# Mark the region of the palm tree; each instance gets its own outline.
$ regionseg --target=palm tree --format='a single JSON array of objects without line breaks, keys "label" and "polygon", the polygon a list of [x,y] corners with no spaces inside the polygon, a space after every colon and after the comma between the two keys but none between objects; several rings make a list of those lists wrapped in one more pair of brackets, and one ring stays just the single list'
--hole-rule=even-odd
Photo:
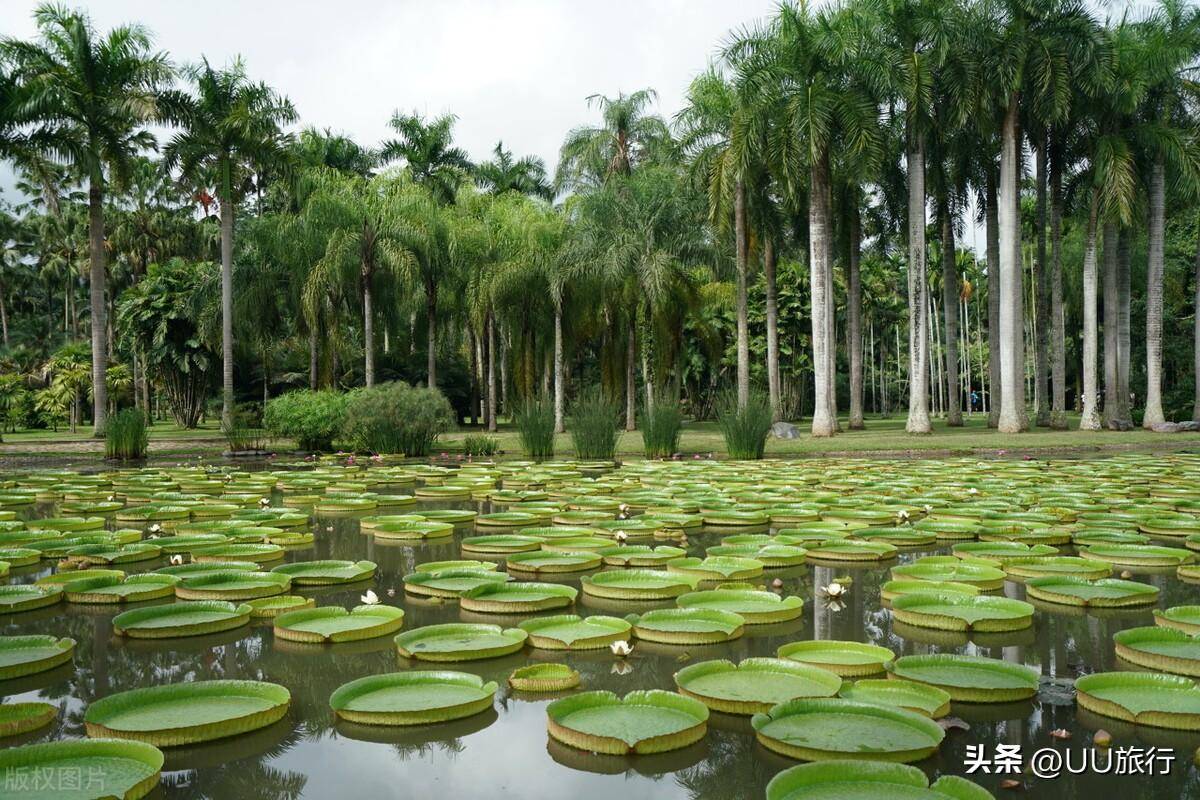
[{"label": "palm tree", "polygon": [[206,59],[184,69],[184,75],[195,85],[195,95],[172,91],[163,95],[164,116],[181,127],[164,148],[164,163],[168,169],[179,168],[182,180],[200,191],[214,185],[220,208],[222,353],[223,357],[222,422],[227,425],[232,423],[234,404],[233,381],[234,364],[233,337],[233,267],[235,206],[246,195],[252,174],[279,157],[285,147],[281,127],[296,120],[296,112],[290,101],[264,83],[250,82],[241,59],[235,59],[226,69],[214,69]]},{"label": "palm tree", "polygon": [[569,189],[600,185],[613,175],[629,175],[637,165],[662,158],[673,150],[673,144],[668,128],[660,116],[648,113],[649,106],[657,100],[657,95],[652,89],[642,89],[627,95],[620,92],[615,98],[597,94],[587,97],[588,105],[598,108],[602,118],[601,125],[578,127],[569,132],[561,150],[556,180],[559,187]]},{"label": "palm tree", "polygon": [[382,164],[402,160],[410,171],[413,182],[427,187],[436,201],[443,205],[453,202],[458,186],[473,167],[465,151],[453,145],[453,127],[457,117],[449,114],[435,117],[428,121],[421,115],[415,112],[408,114],[396,110],[388,124],[398,136],[382,143],[379,152]]},{"label": "palm tree", "polygon": [[833,322],[832,236],[832,163],[835,152],[845,159],[860,158],[876,149],[878,138],[878,116],[874,97],[853,75],[851,66],[859,55],[851,45],[852,19],[841,11],[823,11],[815,14],[805,5],[783,4],[775,18],[734,43],[728,54],[739,62],[739,83],[760,100],[756,105],[781,105],[785,127],[780,136],[783,186],[794,197],[800,196],[807,181],[809,257],[815,399],[812,427],[813,436],[832,436],[837,428],[833,389],[835,342]]},{"label": "palm tree", "polygon": [[19,83],[14,110],[18,119],[36,126],[29,138],[30,144],[71,164],[81,180],[88,183],[93,435],[103,435],[106,419],[107,332],[105,226],[104,208],[107,177],[120,183],[126,176],[132,155],[153,144],[153,137],[141,127],[157,116],[157,91],[173,74],[165,53],[151,51],[151,37],[144,28],[134,25],[119,26],[100,36],[86,14],[55,5],[43,4],[33,12],[40,36],[32,43],[6,37],[0,44],[0,55],[13,65],[13,75]]},{"label": "palm tree", "polygon": [[516,160],[511,150],[506,150],[503,146],[503,142],[498,142],[493,151],[495,158],[480,163],[475,170],[475,179],[477,184],[486,191],[496,195],[511,191],[524,195],[549,200],[553,199],[553,189],[547,178],[545,164],[541,158],[534,156],[526,156]]}]

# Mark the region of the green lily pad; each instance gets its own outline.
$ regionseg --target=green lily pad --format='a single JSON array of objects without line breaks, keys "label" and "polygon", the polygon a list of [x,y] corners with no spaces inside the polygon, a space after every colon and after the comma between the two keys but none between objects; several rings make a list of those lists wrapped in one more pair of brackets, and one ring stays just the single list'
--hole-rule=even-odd
[{"label": "green lily pad", "polygon": [[1150,626],[1125,629],[1113,635],[1117,657],[1142,668],[1200,678],[1200,638],[1180,630],[1163,626]]},{"label": "green lily pad", "polygon": [[705,591],[687,593],[676,599],[679,608],[698,608],[713,609],[735,613],[743,618],[746,624],[754,625],[783,622],[798,618],[803,613],[804,601],[798,596],[782,596],[774,592],[749,589],[716,589]]},{"label": "green lily pad", "polygon": [[556,553],[581,552],[598,552],[612,547],[612,539],[599,536],[583,536],[557,539],[541,540],[541,549],[547,552]]},{"label": "green lily pad", "polygon": [[1182,605],[1168,608],[1164,610],[1154,610],[1155,621],[1157,625],[1180,630],[1186,633],[1194,635],[1200,632],[1200,605]]},{"label": "green lily pad", "polygon": [[93,577],[69,582],[63,585],[64,594],[68,602],[84,604],[108,604],[142,602],[172,596],[179,579],[175,576],[152,573],[144,573],[125,577]]},{"label": "green lily pad", "polygon": [[473,570],[494,571],[498,569],[498,563],[494,561],[461,559],[457,560],[447,560],[426,562],[416,565],[419,571],[430,573],[435,573],[450,570],[468,569]]},{"label": "green lily pad", "polygon": [[464,554],[500,555],[514,553],[534,551],[541,548],[543,540],[533,537],[514,535],[488,535],[464,538],[461,543],[461,549]]},{"label": "green lily pad", "polygon": [[868,541],[875,541],[891,544],[897,547],[920,547],[933,545],[937,539],[935,532],[909,527],[900,528],[868,528],[857,531],[853,534],[853,538]]},{"label": "green lily pad", "polygon": [[[163,753],[154,747],[136,741],[103,740],[68,740],[37,744],[0,750],[0,774],[15,781],[34,774],[85,776],[76,789],[58,780],[45,789],[18,790],[20,800],[94,800],[98,797],[109,798],[118,797],[122,800],[140,800],[158,786],[164,759]],[[101,796],[97,794],[97,786],[103,787]]]},{"label": "green lily pad", "polygon": [[0,586],[0,614],[7,614],[28,611],[56,604],[62,600],[64,596],[61,585],[49,584],[42,585],[34,584],[13,584]]},{"label": "green lily pad", "polygon": [[604,565],[620,567],[639,567],[643,568],[662,567],[669,561],[686,556],[686,551],[681,548],[665,545],[657,547],[653,547],[646,545],[608,546],[595,552],[602,557]]},{"label": "green lily pad", "polygon": [[762,576],[764,569],[763,563],[757,560],[727,556],[711,556],[703,559],[692,557],[679,558],[667,562],[667,572],[678,573],[694,577],[702,581],[739,581],[751,579]]},{"label": "green lily pad", "polygon": [[1039,675],[1036,671],[1023,665],[986,657],[948,654],[933,654],[901,657],[888,666],[889,675],[938,687],[948,692],[953,700],[972,703],[988,703],[1013,702],[1027,699],[1037,692]]},{"label": "green lily pad", "polygon": [[943,630],[993,632],[1020,630],[1032,626],[1034,610],[1033,606],[1023,601],[1002,597],[949,594],[916,593],[895,598],[891,602],[891,609],[896,619],[906,624]]},{"label": "green lily pad", "polygon": [[1014,559],[1026,559],[1055,556],[1058,552],[1057,548],[1044,544],[1036,544],[1030,545],[1019,542],[1008,542],[1004,541],[986,542],[960,542],[952,546],[952,552],[955,556],[977,558],[997,562],[1003,566],[1007,561]]},{"label": "green lily pad", "polygon": [[249,732],[275,723],[287,713],[291,699],[290,692],[282,685],[256,681],[230,680],[202,680],[136,689],[111,695],[91,703],[84,716],[88,737],[127,739],[161,747],[173,747],[204,742]]},{"label": "green lily pad", "polygon": [[115,547],[109,544],[97,544],[85,545],[69,549],[66,555],[73,560],[87,564],[104,565],[122,564],[155,559],[161,554],[161,550],[155,545],[147,543],[143,544],[132,544]]},{"label": "green lily pad", "polygon": [[489,582],[462,593],[460,597],[460,606],[463,610],[481,613],[526,613],[567,607],[573,604],[578,593],[575,588],[561,584],[533,582],[515,582],[511,583]]},{"label": "green lily pad", "polygon": [[478,676],[460,672],[444,671],[408,671],[369,676],[343,684],[330,695],[330,705],[338,718],[359,724],[399,726],[439,723],[471,716],[491,708],[497,687],[495,682],[485,682]]},{"label": "green lily pad", "polygon": [[710,644],[730,641],[743,635],[745,621],[741,616],[727,611],[703,608],[677,608],[650,610],[633,621],[633,630],[638,639],[652,642],[681,645],[690,644]]},{"label": "green lily pad", "polygon": [[1186,564],[1194,560],[1196,554],[1183,548],[1163,547],[1148,545],[1095,545],[1079,549],[1079,555],[1086,558],[1102,561],[1118,566],[1166,567]]},{"label": "green lily pad", "polygon": [[220,601],[193,601],[133,609],[118,615],[113,619],[114,630],[117,634],[134,638],[167,638],[193,636],[221,632],[247,625],[251,611],[250,606]]},{"label": "green lily pad", "polygon": [[395,640],[400,655],[409,658],[440,662],[451,662],[489,659],[517,652],[524,647],[528,635],[523,629],[502,629],[499,625],[479,624],[448,623],[421,627],[399,634]]},{"label": "green lily pad", "polygon": [[1015,579],[1029,579],[1050,576],[1069,576],[1091,580],[1106,578],[1111,574],[1112,567],[1104,562],[1085,558],[1061,556],[1053,556],[1041,558],[1016,558],[1006,560],[1002,567],[1008,576]]},{"label": "green lily pad", "polygon": [[220,561],[218,562],[198,562],[174,565],[157,569],[157,573],[177,576],[182,579],[197,577],[231,571],[257,572],[261,568],[258,563],[247,561]]},{"label": "green lily pad", "polygon": [[547,708],[550,736],[566,745],[590,752],[616,755],[657,753],[683,748],[703,738],[707,730],[708,708],[697,700],[661,690],[632,691],[622,698],[608,691],[584,692],[552,702]]},{"label": "green lily pad", "polygon": [[419,521],[381,523],[371,528],[370,532],[378,539],[389,540],[419,540],[438,539],[452,536],[455,527],[452,523],[423,520]]},{"label": "green lily pad", "polygon": [[850,759],[803,764],[780,772],[768,784],[765,800],[875,800],[879,798],[894,798],[898,800],[995,800],[990,792],[963,778],[944,774],[930,786],[925,774],[920,769],[899,764]]},{"label": "green lily pad", "polygon": [[516,669],[509,676],[508,683],[514,690],[535,693],[563,692],[578,687],[581,681],[579,673],[567,665],[551,663],[538,663]]},{"label": "green lily pad", "polygon": [[198,548],[221,545],[228,542],[227,537],[221,533],[202,534],[198,533],[159,537],[148,540],[149,542],[160,548],[161,552],[166,555],[186,553]]},{"label": "green lily pad", "polygon": [[[25,522],[26,527],[31,530],[51,530],[68,532],[98,530],[105,528],[105,521],[103,517],[65,517],[32,519]],[[122,519],[119,514],[116,519]]]},{"label": "green lily pad", "polygon": [[842,698],[859,702],[898,707],[936,719],[944,716],[949,713],[951,700],[949,693],[934,686],[901,679],[863,679],[850,684],[843,685],[839,693]]},{"label": "green lily pad", "polygon": [[794,545],[772,544],[760,545],[748,544],[725,544],[712,546],[706,549],[706,555],[712,557],[725,557],[729,556],[757,560],[767,569],[792,567],[805,563],[808,552],[803,548]]},{"label": "green lily pad", "polygon": [[256,563],[263,563],[283,559],[285,551],[281,546],[263,543],[242,543],[200,547],[192,550],[192,557],[194,562],[245,561],[252,561]]},{"label": "green lily pad", "polygon": [[395,633],[402,627],[405,614],[402,609],[384,605],[360,605],[349,611],[340,606],[328,606],[297,610],[278,614],[274,619],[274,635],[278,638],[291,641],[310,642],[340,642],[365,640]]},{"label": "green lily pad", "polygon": [[683,695],[697,699],[713,710],[726,713],[746,715],[765,712],[778,703],[798,697],[830,697],[836,695],[843,682],[840,677],[824,669],[784,659],[762,658],[746,658],[736,665],[726,660],[706,661],[686,667],[674,675],[676,685]]},{"label": "green lily pad", "polygon": [[1097,714],[1135,724],[1179,730],[1200,731],[1200,689],[1194,681],[1183,676],[1140,672],[1107,672],[1094,673],[1075,680],[1076,700],[1080,707]]},{"label": "green lily pad", "polygon": [[895,557],[898,551],[895,545],[882,542],[863,541],[848,539],[840,539],[821,542],[816,542],[806,545],[809,558],[830,561],[850,561],[854,562],[886,560]]},{"label": "green lily pad", "polygon": [[19,635],[17,636],[0,636],[0,680],[6,680],[47,671],[71,660],[75,649],[75,640],[47,635]]},{"label": "green lily pad", "polygon": [[1155,604],[1160,590],[1148,584],[1116,579],[1087,580],[1068,576],[1053,576],[1029,579],[1025,584],[1028,597],[1047,602],[1063,605],[1082,606],[1097,608],[1120,608]]},{"label": "green lily pad", "polygon": [[1005,573],[999,568],[964,562],[956,558],[950,557],[926,557],[912,564],[893,567],[891,571],[893,578],[962,583],[973,585],[983,591],[991,591],[1002,587],[1005,580]]},{"label": "green lily pad", "polygon": [[666,573],[649,570],[610,570],[581,578],[581,587],[584,594],[602,598],[622,600],[658,600],[675,598],[695,589],[697,581],[695,577],[679,573]]},{"label": "green lily pad", "polygon": [[41,552],[35,549],[7,547],[5,548],[0,548],[0,562],[7,564],[11,568],[16,568],[35,565],[41,560]]},{"label": "green lily pad", "polygon": [[403,577],[405,591],[411,594],[424,596],[448,598],[461,596],[465,592],[487,584],[496,583],[502,584],[511,579],[507,574],[480,569],[448,569],[435,572],[418,571]]},{"label": "green lily pad", "polygon": [[910,762],[922,760],[936,752],[945,734],[941,727],[927,717],[904,709],[856,702],[844,699],[803,698],[787,701],[753,717],[752,722],[758,741],[769,749],[793,758],[817,760],[867,757],[885,761]]},{"label": "green lily pad", "polygon": [[780,646],[777,651],[778,657],[826,669],[842,677],[853,677],[875,675],[884,672],[884,664],[894,658],[895,654],[885,647],[850,641],[815,640],[793,642]]},{"label": "green lily pad", "polygon": [[558,553],[538,551],[529,552],[512,554],[505,559],[505,569],[510,572],[537,574],[560,574],[586,571],[600,567],[603,558],[598,554],[588,552]]},{"label": "green lily pad", "polygon": [[536,648],[551,650],[589,650],[602,649],[617,641],[630,639],[632,626],[630,622],[616,617],[595,615],[584,618],[577,615],[556,615],[535,618],[520,623],[518,627],[527,633],[530,645]]},{"label": "green lily pad", "polygon": [[31,732],[47,726],[57,718],[59,707],[45,702],[16,702],[0,704],[0,738],[6,738]]},{"label": "green lily pad", "polygon": [[979,587],[969,584],[950,581],[934,581],[911,579],[897,579],[883,583],[880,588],[881,599],[886,602],[890,602],[896,598],[904,595],[918,593],[951,594],[959,594],[973,597],[980,593]]},{"label": "green lily pad", "polygon": [[281,565],[274,568],[270,572],[291,576],[293,586],[317,586],[350,583],[368,579],[375,575],[377,565],[373,562],[364,560],[356,562],[341,560],[318,560]]},{"label": "green lily pad", "polygon": [[420,515],[431,521],[444,522],[455,524],[461,524],[472,521],[477,515],[476,511],[465,509],[424,509]]},{"label": "green lily pad", "polygon": [[475,527],[515,528],[526,527],[536,524],[540,520],[537,515],[524,512],[496,512],[498,513],[482,514],[475,517]]},{"label": "green lily pad", "polygon": [[64,584],[79,580],[101,577],[110,577],[121,578],[125,576],[125,572],[119,569],[89,568],[77,570],[63,570],[38,579],[35,585],[42,586],[56,586],[60,587]]},{"label": "green lily pad", "polygon": [[283,594],[289,590],[291,585],[291,577],[278,573],[251,572],[238,570],[229,570],[184,578],[174,589],[177,598],[184,600],[216,600],[241,601]]},{"label": "green lily pad", "polygon": [[245,601],[251,608],[251,618],[256,619],[272,619],[283,613],[304,609],[310,609],[315,607],[315,599],[302,597],[294,595],[273,595],[275,596],[262,597]]}]

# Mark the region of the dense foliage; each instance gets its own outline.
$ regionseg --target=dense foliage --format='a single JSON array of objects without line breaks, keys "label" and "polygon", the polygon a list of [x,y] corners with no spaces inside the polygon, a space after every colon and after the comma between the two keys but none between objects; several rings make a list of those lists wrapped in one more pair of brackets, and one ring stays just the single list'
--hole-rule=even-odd
[{"label": "dense foliage", "polygon": [[353,391],[347,404],[341,434],[353,449],[374,453],[401,454],[420,457],[429,454],[438,436],[451,428],[454,423],[453,411],[445,398],[437,389],[411,387],[402,382],[393,382]]}]

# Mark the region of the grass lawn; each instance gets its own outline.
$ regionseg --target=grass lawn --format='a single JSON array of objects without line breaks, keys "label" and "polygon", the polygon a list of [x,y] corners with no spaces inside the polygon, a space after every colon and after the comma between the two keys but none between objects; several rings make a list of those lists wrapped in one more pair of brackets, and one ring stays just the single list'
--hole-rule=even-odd
[{"label": "grass lawn", "polygon": [[[868,418],[866,431],[848,431],[829,439],[815,439],[807,434],[808,422],[799,422],[800,438],[789,440],[768,439],[766,450],[767,457],[839,455],[981,454],[1028,453],[1085,453],[1111,450],[1174,448],[1187,447],[1200,449],[1200,433],[1158,434],[1138,429],[1130,432],[1082,432],[1075,429],[1079,418],[1071,417],[1071,431],[1036,429],[1018,435],[1003,435],[987,428],[985,415],[975,413],[962,428],[948,428],[942,420],[935,420],[932,435],[914,436],[904,432],[904,417]],[[38,430],[5,434],[0,449],[0,462],[25,459],[93,457],[103,451],[103,442],[91,438],[89,429],[82,428],[76,433]],[[191,431],[169,422],[159,422],[151,428],[151,455],[158,458],[185,457],[219,458],[226,445],[215,420]],[[714,422],[695,422],[686,424],[680,447],[681,453],[722,456],[724,448],[721,433]],[[521,451],[517,431],[506,423],[495,435],[505,456],[519,458]],[[617,455],[633,458],[642,455],[642,438],[637,431],[620,435]],[[467,428],[443,436],[441,448],[448,453],[460,449],[463,436],[479,430]],[[570,434],[559,435],[555,451],[565,458],[572,455]],[[273,448],[284,453],[294,446],[288,440],[273,442]]]}]

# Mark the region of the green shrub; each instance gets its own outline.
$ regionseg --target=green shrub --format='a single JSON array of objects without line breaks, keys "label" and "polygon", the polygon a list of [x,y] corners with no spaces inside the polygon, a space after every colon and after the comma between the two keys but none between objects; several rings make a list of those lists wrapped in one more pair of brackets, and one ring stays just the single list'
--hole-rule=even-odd
[{"label": "green shrub", "polygon": [[491,456],[496,454],[499,450],[499,441],[494,437],[486,435],[466,435],[463,441],[463,450],[466,455],[474,457],[477,456]]},{"label": "green shrub", "polygon": [[331,450],[333,438],[340,433],[345,421],[349,395],[330,390],[300,390],[287,393],[271,399],[266,403],[263,414],[263,425],[272,436],[294,438],[299,449],[312,451]]},{"label": "green shrub", "polygon": [[145,416],[139,409],[127,408],[110,417],[105,432],[105,448],[106,458],[122,460],[142,459],[146,457],[148,446],[148,435]]},{"label": "green shrub", "polygon": [[772,424],[772,413],[768,400],[760,394],[753,393],[745,409],[739,409],[734,396],[728,395],[721,399],[717,413],[718,424],[724,437],[727,453],[731,459],[762,459],[766,440]]},{"label": "green shrub", "polygon": [[438,436],[453,427],[455,417],[449,403],[438,389],[414,388],[402,382],[391,382],[352,392],[347,406],[342,435],[355,450],[377,453],[402,453],[411,457],[422,457],[428,455]]},{"label": "green shrub", "polygon": [[228,450],[235,453],[240,452],[259,451],[266,448],[268,437],[267,431],[262,427],[260,415],[251,409],[243,408],[236,408],[229,423],[222,422],[221,427],[222,434],[226,439]]},{"label": "green shrub", "polygon": [[518,429],[520,442],[524,453],[527,457],[539,460],[553,457],[555,445],[555,415],[553,403],[548,400],[528,400],[514,408],[513,420]]},{"label": "green shrub", "polygon": [[614,457],[618,436],[618,425],[619,409],[616,403],[603,397],[600,392],[591,392],[578,399],[572,408],[568,427],[574,447],[576,457],[581,459],[600,460],[610,460]]},{"label": "green shrub", "polygon": [[654,403],[652,409],[643,411],[640,422],[644,442],[645,454],[648,458],[668,458],[678,451],[683,419],[682,411],[672,402],[664,399]]}]

